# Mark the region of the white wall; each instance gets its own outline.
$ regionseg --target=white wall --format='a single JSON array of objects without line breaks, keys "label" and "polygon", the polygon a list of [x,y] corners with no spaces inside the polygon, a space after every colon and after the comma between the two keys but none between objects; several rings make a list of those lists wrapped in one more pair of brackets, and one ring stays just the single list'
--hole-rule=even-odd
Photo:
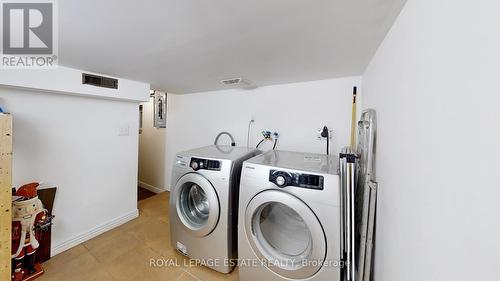
[{"label": "white wall", "polygon": [[[97,74],[91,72],[60,66],[49,70],[45,69],[25,69],[21,70],[11,69],[0,69],[0,86],[30,89],[55,94],[63,94],[117,100],[123,100],[139,102],[148,100],[149,96],[149,84],[125,79],[118,78],[118,90],[98,87],[92,85],[82,84],[82,73]],[[107,78],[112,76],[105,75]]]},{"label": "white wall", "polygon": [[[9,87],[0,87],[0,105],[13,114],[14,124],[13,134],[14,144],[13,167],[13,184],[16,186],[33,181],[39,181],[58,187],[54,210],[56,217],[52,235],[52,254],[56,254],[137,216],[138,110],[138,103],[129,100],[138,101],[149,94],[149,85],[126,80],[120,89],[113,92],[113,100],[107,96],[107,89],[93,87],[80,91],[79,85],[66,81],[64,73],[74,76],[77,70],[63,71],[61,78],[51,77],[51,89],[34,90],[39,80],[48,75],[25,75],[24,69],[17,73],[16,84],[2,84]],[[125,133],[128,129],[128,135],[118,136]]]},{"label": "white wall", "polygon": [[378,212],[375,281],[406,281],[439,280],[460,281],[496,279],[500,273],[500,219],[497,218],[500,192],[497,176],[500,170],[500,113],[499,109],[500,97],[496,86],[500,64],[499,1],[409,0],[404,9],[363,76],[363,94],[365,107],[375,108],[378,113],[378,178],[380,183]]},{"label": "white wall", "polygon": [[[262,87],[251,90],[230,90],[181,95],[169,94],[167,100],[167,148],[166,152],[167,168],[166,184],[170,185],[170,174],[174,157],[176,152],[212,144],[217,134],[222,131],[228,131],[235,137],[237,145],[246,146],[248,124],[251,117],[255,118],[255,122],[252,126],[251,133],[250,146],[254,147],[262,137],[260,131],[265,130],[277,131],[281,134],[278,149],[300,151],[316,153],[325,153],[326,143],[316,139],[318,129],[325,125],[334,130],[334,137],[330,151],[337,154],[340,148],[348,144],[350,133],[352,93],[352,86],[361,86],[361,77],[350,77],[340,79],[327,80]],[[229,139],[224,135],[220,140],[220,144],[230,144]],[[268,142],[260,148],[269,149],[273,146]]]},{"label": "white wall", "polygon": [[150,98],[148,103],[143,103],[143,121],[142,132],[139,136],[139,185],[155,192],[158,192],[166,189],[165,179],[166,171],[165,165],[166,137],[166,128],[159,129],[154,127],[154,120],[153,116],[154,112],[154,98]]}]

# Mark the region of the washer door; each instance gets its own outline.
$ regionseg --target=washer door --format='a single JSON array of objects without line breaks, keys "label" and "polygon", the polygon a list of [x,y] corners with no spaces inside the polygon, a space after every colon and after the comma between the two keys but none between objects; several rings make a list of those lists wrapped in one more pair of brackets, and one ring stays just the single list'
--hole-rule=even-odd
[{"label": "washer door", "polygon": [[214,188],[210,182],[206,178],[199,174],[195,173],[188,173],[180,178],[174,189],[173,195],[175,200],[175,204],[178,217],[186,229],[194,235],[201,237],[210,234],[216,226],[219,218],[220,209],[218,197]]},{"label": "washer door", "polygon": [[246,234],[255,254],[272,271],[284,277],[292,279],[305,279],[314,275],[321,267],[326,255],[326,238],[322,226],[313,212],[304,202],[291,194],[276,190],[270,190],[259,193],[252,199],[246,209],[245,222]]}]

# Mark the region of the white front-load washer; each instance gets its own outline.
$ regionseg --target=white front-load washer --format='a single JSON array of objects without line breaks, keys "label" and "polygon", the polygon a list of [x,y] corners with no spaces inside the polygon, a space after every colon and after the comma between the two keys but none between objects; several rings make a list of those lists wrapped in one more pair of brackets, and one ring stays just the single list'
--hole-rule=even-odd
[{"label": "white front-load washer", "polygon": [[258,154],[258,150],[231,146],[219,146],[213,145],[179,153],[176,156],[173,169],[172,187],[170,197],[170,229],[172,246],[181,253],[219,272],[228,273],[234,268],[234,261],[237,257],[237,241],[238,192],[242,162]]},{"label": "white front-load washer", "polygon": [[238,235],[239,275],[240,281],[264,280],[269,281],[290,280],[341,281],[341,256],[340,241],[341,237],[340,206],[340,178],[338,174],[338,157],[325,155],[278,151],[269,151],[244,162],[241,177]]}]

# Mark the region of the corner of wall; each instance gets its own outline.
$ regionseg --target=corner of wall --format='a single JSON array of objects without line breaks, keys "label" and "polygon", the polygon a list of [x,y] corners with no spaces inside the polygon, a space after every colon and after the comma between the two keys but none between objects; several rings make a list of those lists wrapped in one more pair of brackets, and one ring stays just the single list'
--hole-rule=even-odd
[{"label": "corner of wall", "polygon": [[108,231],[113,229],[134,219],[138,217],[139,213],[138,209],[126,214],[99,225],[87,231],[78,234],[72,237],[61,243],[52,246],[51,251],[51,256],[54,256],[78,245]]}]

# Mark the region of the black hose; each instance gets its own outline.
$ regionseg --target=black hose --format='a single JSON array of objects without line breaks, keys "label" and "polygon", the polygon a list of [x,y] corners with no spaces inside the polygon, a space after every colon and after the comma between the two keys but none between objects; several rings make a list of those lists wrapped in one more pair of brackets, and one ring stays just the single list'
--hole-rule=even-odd
[{"label": "black hose", "polygon": [[256,148],[260,148],[259,147],[262,143],[263,142],[266,140],[265,138],[261,140],[256,146]]},{"label": "black hose", "polygon": [[326,138],[326,154],[329,155],[329,131],[327,126],[324,126],[321,132],[321,137]]},{"label": "black hose", "polygon": [[329,155],[329,136],[327,136],[326,141],[326,154]]}]

